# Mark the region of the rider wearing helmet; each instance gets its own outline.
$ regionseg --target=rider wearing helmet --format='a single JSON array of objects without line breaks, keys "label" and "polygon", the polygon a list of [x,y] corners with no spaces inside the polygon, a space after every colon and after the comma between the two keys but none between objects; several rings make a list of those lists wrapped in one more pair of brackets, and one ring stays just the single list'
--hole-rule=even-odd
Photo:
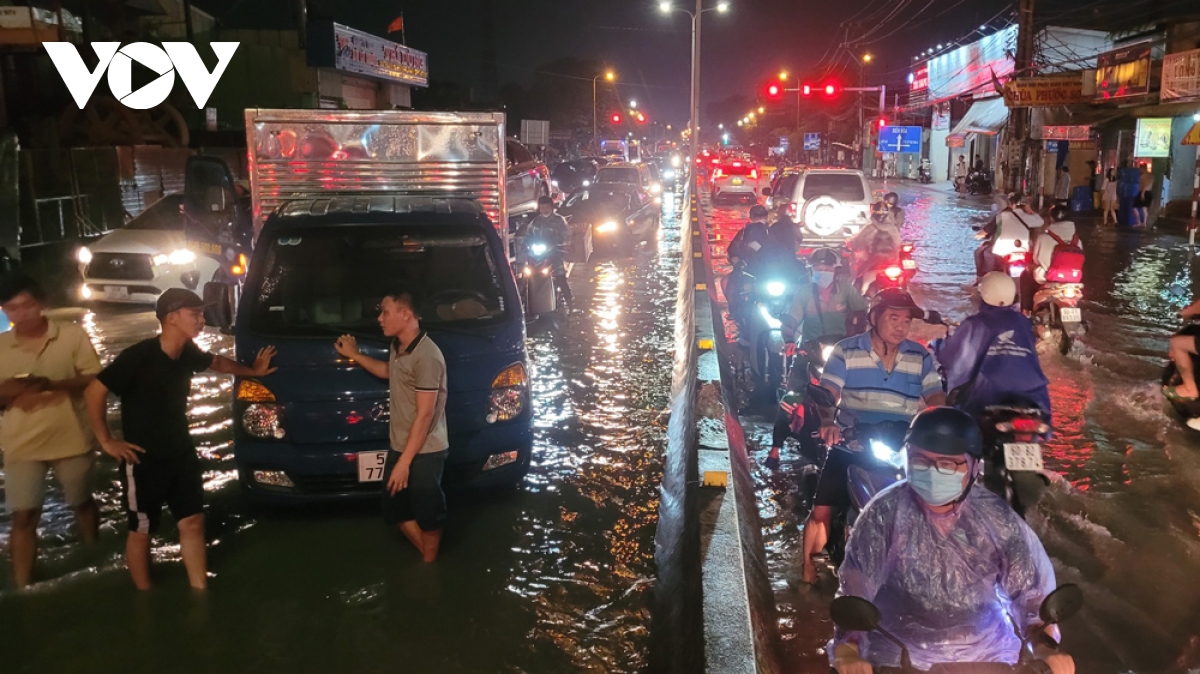
[{"label": "rider wearing helmet", "polygon": [[848,247],[854,252],[856,262],[855,277],[860,276],[868,270],[879,265],[892,264],[898,257],[901,244],[901,235],[900,228],[904,222],[904,211],[898,207],[898,195],[892,192],[885,195],[866,226],[847,243]]},{"label": "rider wearing helmet", "polygon": [[733,268],[726,280],[726,295],[731,315],[736,318],[742,315],[746,308],[742,292],[745,272],[756,276],[760,273],[762,264],[769,261],[771,246],[771,239],[767,222],[769,214],[764,206],[756,204],[749,211],[750,220],[734,237],[730,242],[727,249],[727,257]]},{"label": "rider wearing helmet", "polygon": [[1033,246],[1033,257],[1032,261],[1033,279],[1039,285],[1046,283],[1046,274],[1050,267],[1055,250],[1060,245],[1073,245],[1082,249],[1081,243],[1078,238],[1075,223],[1069,219],[1069,210],[1060,205],[1054,205],[1050,211],[1050,223],[1042,229]]},{"label": "rider wearing helmet", "polygon": [[[820,354],[821,344],[839,341],[848,335],[857,334],[865,328],[867,302],[854,285],[838,275],[842,259],[838,252],[830,248],[819,248],[809,256],[813,282],[799,288],[793,297],[788,313],[781,316],[784,344],[800,344],[800,354]],[[789,399],[781,403],[773,434],[772,446],[767,459],[768,468],[778,467],[779,452],[788,436],[799,435],[802,440],[802,450],[809,449],[803,441],[809,436],[792,427],[799,425],[816,430],[817,419]],[[808,384],[808,360],[798,354],[790,372],[787,388],[788,393],[803,396]],[[815,462],[820,460],[809,451],[806,455]]]},{"label": "rider wearing helmet", "polygon": [[1047,379],[1040,366],[1032,323],[1016,306],[1016,282],[1004,272],[990,272],[980,279],[979,288],[982,301],[978,313],[966,318],[937,351],[937,359],[944,366],[947,387],[956,407],[978,417],[988,406],[1008,404],[1035,404],[1050,420],[1050,402]]},{"label": "rider wearing helmet", "polygon": [[[1021,642],[1015,631],[1034,637],[1035,655],[1055,674],[1073,674],[1074,661],[1050,647],[1057,637],[1056,628],[1031,636],[1040,627],[1039,606],[1056,585],[1054,568],[1036,535],[1002,498],[974,484],[982,462],[982,439],[975,421],[959,410],[938,406],[915,415],[907,435],[908,477],[876,495],[858,517],[839,574],[839,595],[859,596],[877,605],[882,617],[881,628],[909,647],[913,667],[924,672],[939,663],[1017,663]],[[837,632],[828,647],[831,663],[839,674],[869,674],[875,667],[900,667],[900,648],[876,633]]]},{"label": "rider wearing helmet", "polygon": [[530,239],[539,238],[544,239],[555,253],[552,260],[553,266],[553,281],[569,307],[572,303],[572,296],[567,279],[565,267],[561,251],[571,242],[571,235],[568,223],[561,215],[555,212],[555,202],[548,196],[541,196],[538,201],[538,214],[529,222],[525,236]]},{"label": "rider wearing helmet", "polygon": [[831,393],[836,402],[836,408],[821,408],[822,423],[819,435],[830,448],[817,487],[813,510],[804,531],[803,580],[810,583],[816,581],[816,569],[811,557],[825,547],[834,509],[845,509],[849,503],[847,471],[850,466],[865,461],[858,452],[842,446],[839,424],[849,427],[859,423],[872,424],[889,421],[908,422],[922,407],[945,404],[945,394],[933,357],[924,346],[907,338],[914,318],[940,322],[940,316],[922,311],[905,290],[885,289],[874,298],[868,316],[871,330],[858,336],[847,338],[836,345],[823,372],[820,385]]}]

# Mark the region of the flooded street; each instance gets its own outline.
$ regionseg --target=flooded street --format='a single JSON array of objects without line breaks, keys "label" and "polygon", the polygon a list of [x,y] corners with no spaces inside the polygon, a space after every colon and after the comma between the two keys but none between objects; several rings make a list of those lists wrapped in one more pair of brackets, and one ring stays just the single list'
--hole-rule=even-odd
[{"label": "flooded street", "polygon": [[[576,266],[570,280],[580,313],[530,326],[529,351],[536,433],[531,473],[517,493],[452,492],[441,558],[427,566],[399,533],[384,526],[375,501],[351,506],[258,511],[242,499],[231,454],[230,378],[211,374],[195,377],[189,417],[194,438],[204,458],[211,582],[207,596],[194,596],[187,586],[173,526],[165,526],[154,547],[156,590],[141,594],[132,587],[121,558],[126,532],[114,462],[101,461],[98,492],[103,515],[100,544],[91,550],[80,547],[59,492],[52,492],[43,520],[39,584],[19,595],[8,589],[8,560],[0,561],[0,672],[23,672],[464,672],[640,672],[648,657],[656,523],[672,363],[681,195],[666,193],[658,239],[638,248],[631,257]],[[101,307],[83,319],[104,362],[156,330],[153,313]],[[229,354],[232,339],[206,331],[201,347]],[[8,518],[0,514],[0,548],[6,544]]]},{"label": "flooded street", "polygon": [[[1075,582],[1085,590],[1084,611],[1064,626],[1064,648],[1075,656],[1079,672],[1096,673],[1186,671],[1200,666],[1200,516],[1200,441],[1185,432],[1160,395],[1158,381],[1171,332],[1180,324],[1174,313],[1189,301],[1196,284],[1184,237],[1087,226],[1080,228],[1086,252],[1084,317],[1091,329],[1066,357],[1047,347],[1041,361],[1050,382],[1056,432],[1046,451],[1046,466],[1066,478],[1050,490],[1030,520],[1054,562],[1060,583]],[[799,478],[804,464],[793,444],[784,450],[782,468],[774,473],[761,466],[770,445],[770,419],[743,416],[755,460],[759,502],[788,665],[795,671],[828,672],[823,647],[832,629],[826,615],[837,581],[826,572],[816,588],[805,591],[796,583],[806,502]],[[970,285],[974,280],[972,223],[984,217],[991,203],[983,198],[962,200],[940,190],[903,183],[889,187],[898,191],[907,214],[904,239],[914,241],[919,270],[911,290],[918,303],[956,322],[973,311]],[[746,220],[746,207],[706,207],[717,240],[713,255],[724,257],[724,244]],[[1165,290],[1176,279],[1188,289],[1188,295],[1172,304]],[[913,337],[923,341],[940,334],[942,329],[919,325]],[[728,270],[721,258],[718,271]]]}]

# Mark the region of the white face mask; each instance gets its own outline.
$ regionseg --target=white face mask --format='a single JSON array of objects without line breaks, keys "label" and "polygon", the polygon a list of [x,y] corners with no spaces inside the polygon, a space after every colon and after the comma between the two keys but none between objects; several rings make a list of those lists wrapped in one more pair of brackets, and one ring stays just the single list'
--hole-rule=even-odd
[{"label": "white face mask", "polygon": [[835,280],[835,272],[831,271],[818,271],[813,271],[813,279],[815,283],[823,289],[829,288]]}]

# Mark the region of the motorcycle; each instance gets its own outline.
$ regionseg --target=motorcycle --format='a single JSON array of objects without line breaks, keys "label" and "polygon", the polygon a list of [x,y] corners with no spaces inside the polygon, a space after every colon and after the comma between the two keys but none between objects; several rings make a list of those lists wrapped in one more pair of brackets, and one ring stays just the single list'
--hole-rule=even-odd
[{"label": "motorcycle", "polygon": [[1082,316],[1079,304],[1083,297],[1083,283],[1066,283],[1048,282],[1037,289],[1033,297],[1031,319],[1036,326],[1041,326],[1048,330],[1057,331],[1062,335],[1059,344],[1060,351],[1065,355],[1070,349],[1074,341],[1088,328]]},{"label": "motorcycle", "polygon": [[988,195],[992,193],[993,187],[991,182],[988,178],[985,173],[978,171],[971,171],[966,178],[966,188],[969,193],[973,195]]},{"label": "motorcycle", "polygon": [[1016,513],[1022,517],[1038,503],[1049,482],[1044,473],[1043,446],[1051,430],[1041,410],[1028,402],[988,407],[978,420],[981,429],[984,450],[982,483],[988,489],[1007,501]]},{"label": "motorcycle", "polygon": [[742,301],[749,310],[741,312],[743,319],[739,322],[740,342],[751,344],[753,352],[750,370],[753,380],[753,389],[764,402],[769,391],[773,399],[783,381],[788,358],[782,334],[782,317],[788,312],[799,281],[795,274],[790,274],[774,269],[764,270],[763,280],[743,271]]},{"label": "motorcycle", "polygon": [[[1004,663],[937,663],[928,672],[940,674],[1049,674],[1051,668],[1043,662],[1034,659],[1033,642],[1044,634],[1046,629],[1058,625],[1078,612],[1083,606],[1083,592],[1076,584],[1064,584],[1045,597],[1039,609],[1041,625],[1028,628],[1024,634],[1019,634],[1021,642],[1016,665]],[[880,674],[916,674],[920,671],[914,668],[907,645],[880,627],[882,619],[879,609],[869,601],[861,597],[846,595],[834,599],[830,606],[830,617],[841,632],[875,632],[900,648],[900,667],[881,667],[873,670]]]},{"label": "motorcycle", "polygon": [[930,163],[928,159],[922,159],[918,171],[918,179],[921,184],[930,184],[932,181],[932,175]]},{"label": "motorcycle", "polygon": [[554,313],[568,308],[562,292],[554,280],[554,272],[557,258],[561,253],[557,248],[543,238],[531,237],[525,241],[525,261],[519,272],[520,291],[525,311],[527,322],[532,322],[543,315]]},{"label": "motorcycle", "polygon": [[884,289],[893,288],[907,289],[917,270],[916,262],[913,258],[913,252],[914,244],[905,242],[901,244],[897,259],[884,263],[875,265],[864,271],[856,284],[863,296],[869,300]]},{"label": "motorcycle", "polygon": [[845,439],[850,447],[866,453],[871,459],[871,467],[851,466],[848,470],[848,481],[851,503],[845,518],[845,536],[847,540],[859,515],[871,499],[881,491],[905,478],[907,469],[907,456],[904,441],[909,425],[901,422],[884,422],[871,425],[862,424],[846,431]]}]

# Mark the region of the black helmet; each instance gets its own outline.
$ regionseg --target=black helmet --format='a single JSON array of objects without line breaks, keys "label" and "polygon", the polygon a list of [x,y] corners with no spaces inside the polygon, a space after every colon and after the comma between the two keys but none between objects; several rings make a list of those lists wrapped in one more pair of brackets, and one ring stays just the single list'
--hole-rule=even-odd
[{"label": "black helmet", "polygon": [[965,454],[977,459],[982,457],[982,439],[979,427],[973,418],[965,412],[951,407],[941,406],[924,410],[914,417],[905,438],[905,443],[931,453],[951,456]]},{"label": "black helmet", "polygon": [[769,214],[766,208],[759,204],[757,204],[750,208],[749,215],[750,219],[753,220],[766,219]]},{"label": "black helmet", "polygon": [[1050,214],[1053,221],[1057,222],[1065,220],[1068,216],[1068,212],[1066,208],[1060,205],[1055,205],[1050,210]]},{"label": "black helmet", "polygon": [[548,196],[541,196],[538,200],[538,206],[548,205],[553,207],[554,203],[553,199]]},{"label": "black helmet", "polygon": [[899,288],[888,288],[881,291],[872,299],[869,312],[869,317],[873,325],[877,319],[878,315],[887,309],[908,309],[914,319],[924,318],[924,312],[915,302],[908,292]]},{"label": "black helmet", "polygon": [[897,206],[899,198],[897,193],[893,192],[889,192],[884,195],[884,202],[891,206]]},{"label": "black helmet", "polygon": [[829,247],[816,249],[809,257],[809,264],[814,266],[819,265],[826,265],[836,267],[841,265],[841,257],[837,252]]}]

